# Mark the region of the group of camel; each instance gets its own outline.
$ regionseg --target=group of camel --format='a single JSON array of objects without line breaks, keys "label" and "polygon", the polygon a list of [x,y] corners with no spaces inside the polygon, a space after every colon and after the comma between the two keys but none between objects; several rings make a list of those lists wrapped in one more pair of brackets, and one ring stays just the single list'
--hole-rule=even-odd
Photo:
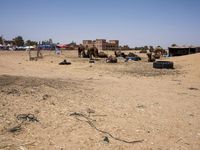
[{"label": "group of camel", "polygon": [[94,46],[90,48],[87,46],[85,47],[81,45],[81,46],[78,47],[78,57],[86,58],[90,58],[90,60],[94,58],[92,57],[97,58],[108,58],[108,55],[103,52],[99,52],[97,48]]},{"label": "group of camel", "polygon": [[154,62],[157,60],[155,59],[160,59],[160,57],[166,55],[167,53],[165,50],[161,49],[156,49],[158,50],[151,51],[147,53],[148,58],[148,62]]},{"label": "group of camel", "polygon": [[[104,52],[103,51],[99,52],[97,48],[94,46],[89,48],[88,46],[84,47],[85,46],[81,45],[78,48],[78,57],[83,58],[90,58],[88,59],[93,60],[93,58],[106,58],[106,62],[109,63],[116,63],[118,58],[120,57],[125,59],[125,63],[126,62],[130,60],[138,61],[142,59],[137,55],[131,52],[130,52],[127,54],[124,53],[119,50],[116,50],[115,49],[113,57],[112,55],[109,56]],[[159,51],[161,50],[147,53],[148,58],[148,62],[153,62],[157,59],[158,59],[163,55],[165,54],[165,51]],[[29,52],[29,57],[30,61],[32,60],[36,60],[36,62],[38,58],[42,58],[43,57],[40,49],[37,49],[36,52],[38,53],[34,57],[30,49]]]},{"label": "group of camel", "polygon": [[107,58],[106,61],[106,62],[115,63],[117,62],[117,57],[121,57],[125,59],[127,61],[131,58],[136,58],[133,60],[139,61],[137,60],[141,60],[141,58],[135,54],[133,53],[129,53],[128,55],[123,52],[122,52],[119,50],[114,51],[114,55],[116,56],[109,56],[105,53],[103,52],[99,52],[97,48],[94,46],[90,48],[87,46],[85,47],[81,45],[78,48],[78,57],[83,58],[89,58],[91,60],[94,58]]}]

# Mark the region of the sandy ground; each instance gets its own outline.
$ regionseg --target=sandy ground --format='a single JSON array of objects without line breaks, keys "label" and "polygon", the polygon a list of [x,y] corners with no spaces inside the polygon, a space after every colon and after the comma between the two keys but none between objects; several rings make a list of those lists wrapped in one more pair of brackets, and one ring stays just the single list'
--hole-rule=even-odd
[{"label": "sandy ground", "polygon": [[[104,59],[99,60],[94,64],[89,64],[87,59],[83,59],[77,58],[77,53],[73,51],[66,51],[60,57],[51,52],[43,52],[44,58],[37,61],[28,61],[28,56],[27,52],[0,52],[0,149],[23,150],[45,150],[92,149],[113,149],[156,150],[200,150],[200,144],[200,54],[170,58],[175,64],[175,69],[171,70],[157,70],[152,68],[152,63],[146,63],[147,57],[141,53],[142,58],[142,62],[131,62],[125,63],[122,61],[116,64],[106,64]],[[19,119],[19,114],[32,114],[37,118],[38,122],[35,121]],[[60,66],[57,64],[65,58],[73,64],[69,66]],[[106,136],[110,142],[104,141]]]}]

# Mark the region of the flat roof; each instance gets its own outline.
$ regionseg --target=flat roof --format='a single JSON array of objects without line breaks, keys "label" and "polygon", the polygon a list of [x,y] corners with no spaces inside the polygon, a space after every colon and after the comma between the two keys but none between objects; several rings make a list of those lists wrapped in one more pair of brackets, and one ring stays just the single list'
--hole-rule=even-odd
[{"label": "flat roof", "polygon": [[175,46],[171,47],[173,46],[167,48],[180,49],[182,49],[189,48],[187,49],[192,48],[198,48],[194,46]]}]

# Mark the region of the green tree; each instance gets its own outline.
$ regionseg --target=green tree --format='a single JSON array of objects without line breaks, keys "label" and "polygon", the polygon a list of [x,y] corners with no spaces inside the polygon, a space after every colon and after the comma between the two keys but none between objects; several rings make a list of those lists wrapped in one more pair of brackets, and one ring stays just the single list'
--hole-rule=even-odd
[{"label": "green tree", "polygon": [[33,46],[39,44],[35,41],[27,40],[25,45],[28,46]]},{"label": "green tree", "polygon": [[144,46],[144,50],[148,50],[149,49],[148,46]]},{"label": "green tree", "polygon": [[15,45],[18,46],[24,46],[24,41],[22,37],[23,36],[18,36],[13,39]]},{"label": "green tree", "polygon": [[4,37],[0,36],[0,44],[3,44],[3,38]]},{"label": "green tree", "polygon": [[175,47],[177,46],[177,44],[173,44],[170,46]]}]

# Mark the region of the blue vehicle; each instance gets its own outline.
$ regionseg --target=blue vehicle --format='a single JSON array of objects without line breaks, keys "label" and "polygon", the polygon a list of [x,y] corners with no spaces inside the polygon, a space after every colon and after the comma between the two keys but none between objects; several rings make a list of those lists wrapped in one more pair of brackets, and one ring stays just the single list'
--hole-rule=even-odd
[{"label": "blue vehicle", "polygon": [[37,47],[42,50],[55,50],[55,45],[53,44],[47,44],[43,45],[45,44],[41,45],[43,44],[37,46]]}]

